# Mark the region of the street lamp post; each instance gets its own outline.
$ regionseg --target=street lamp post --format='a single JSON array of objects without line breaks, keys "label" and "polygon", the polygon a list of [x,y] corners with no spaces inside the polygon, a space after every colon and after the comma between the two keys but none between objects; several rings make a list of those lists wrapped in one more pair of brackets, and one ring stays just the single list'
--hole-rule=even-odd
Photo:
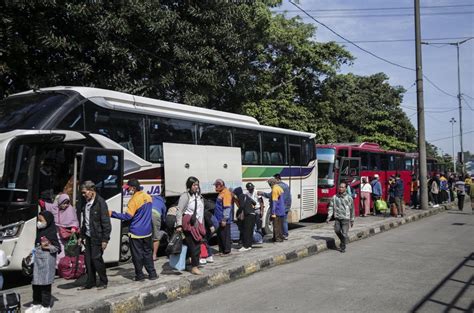
[{"label": "street lamp post", "polygon": [[455,118],[453,117],[452,117],[449,122],[452,124],[452,146],[453,164],[453,172],[456,173],[456,159],[455,150],[454,133],[454,125],[456,122]]}]

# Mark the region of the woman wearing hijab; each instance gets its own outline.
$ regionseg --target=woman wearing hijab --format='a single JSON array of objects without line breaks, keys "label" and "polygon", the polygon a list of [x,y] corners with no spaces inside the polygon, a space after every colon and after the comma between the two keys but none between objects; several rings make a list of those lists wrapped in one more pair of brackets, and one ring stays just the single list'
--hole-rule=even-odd
[{"label": "woman wearing hijab", "polygon": [[176,232],[184,232],[185,238],[184,242],[188,248],[188,256],[191,257],[191,262],[192,266],[191,273],[195,275],[202,275],[202,272],[198,269],[200,257],[200,248],[203,237],[206,233],[204,225],[204,204],[203,199],[200,193],[199,180],[195,177],[188,177],[186,184],[187,191],[180,196],[178,206],[176,217]]},{"label": "woman wearing hijab", "polygon": [[60,247],[57,235],[56,227],[54,223],[54,217],[52,213],[47,211],[39,213],[37,220],[37,230],[35,243],[33,273],[32,285],[33,291],[33,306],[28,309],[31,312],[39,311],[44,312],[49,312],[51,304],[51,288],[55,275],[56,258],[57,254],[60,250]]},{"label": "woman wearing hijab", "polygon": [[[79,222],[77,217],[76,210],[71,205],[69,196],[65,193],[59,195],[57,199],[53,204],[45,202],[40,201],[40,206],[47,211],[51,212],[54,217],[54,221],[60,235],[60,228],[65,228],[64,230],[68,233],[79,230]],[[58,254],[57,259],[57,263],[63,257],[65,256],[64,247],[69,239],[59,235],[60,252]]]}]

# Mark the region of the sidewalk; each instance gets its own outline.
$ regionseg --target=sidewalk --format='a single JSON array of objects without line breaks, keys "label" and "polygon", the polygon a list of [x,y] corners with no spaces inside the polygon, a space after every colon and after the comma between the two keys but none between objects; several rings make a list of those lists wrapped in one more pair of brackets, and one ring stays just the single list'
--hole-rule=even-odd
[{"label": "sidewalk", "polygon": [[[282,243],[266,243],[254,246],[252,250],[245,252],[233,251],[231,256],[223,257],[214,256],[215,263],[205,265],[202,269],[204,276],[195,276],[185,272],[172,272],[167,269],[167,258],[163,257],[154,263],[160,278],[154,281],[147,280],[140,282],[133,282],[134,273],[131,263],[108,269],[109,285],[107,289],[99,291],[94,289],[82,291],[76,291],[81,282],[67,281],[63,279],[56,279],[52,291],[54,302],[53,311],[60,312],[135,312],[151,308],[165,302],[176,300],[190,294],[197,293],[206,290],[265,269],[313,255],[334,247],[339,242],[333,230],[333,224],[323,223],[297,229],[290,231],[290,239]],[[419,219],[443,212],[448,209],[457,209],[454,203],[422,211],[418,210],[408,210],[405,218],[379,217],[373,217],[357,218],[353,227],[349,233],[351,242],[356,241]],[[21,294],[23,309],[30,305],[32,298],[31,285],[14,289]]]}]

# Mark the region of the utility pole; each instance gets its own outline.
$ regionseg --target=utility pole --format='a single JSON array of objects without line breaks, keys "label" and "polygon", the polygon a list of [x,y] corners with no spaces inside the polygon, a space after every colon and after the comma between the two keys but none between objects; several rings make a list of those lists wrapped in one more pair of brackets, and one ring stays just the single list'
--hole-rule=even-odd
[{"label": "utility pole", "polygon": [[460,149],[461,155],[460,159],[461,165],[461,172],[464,176],[465,172],[464,158],[463,141],[463,136],[462,109],[461,92],[461,88],[460,67],[459,46],[469,40],[470,39],[467,39],[462,41],[453,44],[451,45],[456,45],[457,51],[457,59],[458,81],[458,93],[459,115],[460,137]]},{"label": "utility pole", "polygon": [[418,175],[420,183],[420,209],[428,209],[428,199],[427,176],[426,146],[425,137],[424,105],[423,92],[423,80],[422,63],[421,40],[420,11],[420,0],[414,0],[415,18],[415,30],[416,62],[416,77],[417,99],[417,110],[418,132],[418,143],[419,171]]},{"label": "utility pole", "polygon": [[[463,133],[462,110],[462,102],[461,97],[462,99],[461,87],[460,64],[460,51],[459,53],[460,46],[470,40],[474,39],[474,37],[471,37],[458,42],[450,42],[444,43],[438,42],[435,44],[445,44],[449,45],[456,46],[457,50],[457,63],[458,85],[458,95],[457,93],[459,111],[460,143],[460,149],[461,155],[460,159],[461,165],[461,174],[465,174],[464,156],[463,143]],[[422,42],[422,44],[430,45],[430,42]]]},{"label": "utility pole", "polygon": [[456,122],[455,118],[453,117],[452,117],[449,122],[452,124],[452,147],[453,165],[453,172],[456,173],[456,160],[455,149],[454,132],[454,125]]}]

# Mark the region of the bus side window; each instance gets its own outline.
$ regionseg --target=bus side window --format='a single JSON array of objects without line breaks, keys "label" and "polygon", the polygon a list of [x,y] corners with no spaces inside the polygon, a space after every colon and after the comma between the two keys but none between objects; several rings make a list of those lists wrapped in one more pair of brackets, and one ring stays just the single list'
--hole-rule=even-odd
[{"label": "bus side window", "polygon": [[225,126],[208,124],[199,124],[198,127],[198,131],[197,135],[198,139],[198,144],[203,145],[226,146],[231,146],[231,128]]},{"label": "bus side window", "polygon": [[380,170],[381,166],[381,162],[380,157],[381,155],[377,153],[371,153],[369,154],[370,160],[370,168],[368,169],[376,171]]},{"label": "bus side window", "polygon": [[383,171],[385,171],[389,170],[389,155],[385,154],[381,154],[381,158],[380,156],[381,162],[381,168],[379,168]]},{"label": "bus side window", "polygon": [[288,164],[287,158],[286,145],[287,147],[286,140],[286,136],[279,134],[262,132],[262,140],[264,164],[279,165],[284,165]]},{"label": "bus side window", "polygon": [[162,146],[163,142],[190,144],[196,144],[196,136],[195,125],[193,122],[181,120],[157,117],[150,117],[150,121],[148,131],[148,141],[149,145],[148,156],[148,160],[152,162],[163,162],[163,150]]},{"label": "bus side window", "polygon": [[302,150],[301,165],[306,166],[308,165],[308,163],[316,158],[315,151],[314,146],[315,148],[315,144],[314,139],[302,138]]},{"label": "bus side window", "polygon": [[233,129],[233,147],[241,147],[242,160],[242,164],[247,165],[251,165],[260,164],[260,154],[261,156],[260,147],[260,137],[259,132],[254,130],[244,129]]},{"label": "bus side window", "polygon": [[133,153],[143,158],[145,150],[144,147],[144,116],[132,113],[117,111],[112,111],[101,107],[91,102],[86,102],[86,130],[91,132],[100,134],[111,139]]}]

